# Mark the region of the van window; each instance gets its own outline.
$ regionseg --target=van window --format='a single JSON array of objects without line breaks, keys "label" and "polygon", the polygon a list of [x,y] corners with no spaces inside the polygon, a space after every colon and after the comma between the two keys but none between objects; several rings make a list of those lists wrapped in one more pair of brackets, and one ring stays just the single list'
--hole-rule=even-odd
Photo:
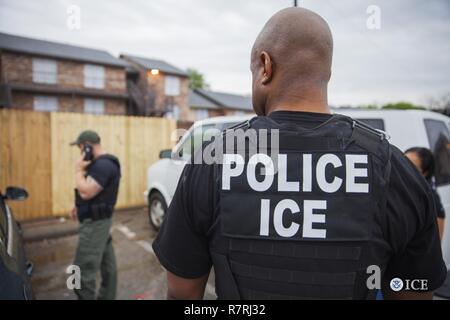
[{"label": "van window", "polygon": [[205,125],[196,128],[191,132],[189,137],[185,141],[179,150],[182,150],[182,158],[186,160],[192,155],[192,152],[195,152],[199,146],[203,145],[203,142],[210,141],[212,136],[220,132],[217,128],[215,124],[208,124],[210,125]]},{"label": "van window", "polygon": [[430,147],[435,157],[436,164],[435,175],[436,182],[437,186],[450,183],[450,134],[446,124],[442,121],[430,119],[424,119],[424,122],[428,137]]},{"label": "van window", "polygon": [[365,119],[359,118],[358,121],[360,121],[365,124],[372,127],[372,128],[380,130],[385,131],[385,127],[384,120],[382,119],[369,118]]}]

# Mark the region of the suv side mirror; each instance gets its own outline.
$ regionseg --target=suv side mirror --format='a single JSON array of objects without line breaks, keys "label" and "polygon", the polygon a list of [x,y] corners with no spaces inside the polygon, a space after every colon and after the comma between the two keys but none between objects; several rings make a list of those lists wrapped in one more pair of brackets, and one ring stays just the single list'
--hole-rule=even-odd
[{"label": "suv side mirror", "polygon": [[4,194],[5,199],[10,200],[15,200],[20,201],[24,200],[28,198],[28,193],[25,189],[18,187],[14,187],[10,186],[6,188],[5,196]]},{"label": "suv side mirror", "polygon": [[172,154],[172,150],[168,149],[160,151],[159,156],[160,159],[170,159]]}]

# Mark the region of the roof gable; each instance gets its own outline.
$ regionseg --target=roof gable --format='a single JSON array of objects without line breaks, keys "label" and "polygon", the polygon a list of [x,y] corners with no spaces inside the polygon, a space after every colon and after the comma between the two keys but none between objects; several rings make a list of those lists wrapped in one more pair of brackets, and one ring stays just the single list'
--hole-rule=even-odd
[{"label": "roof gable", "polygon": [[189,106],[192,108],[216,109],[220,108],[220,106],[209,99],[201,95],[194,90],[189,90]]},{"label": "roof gable", "polygon": [[121,54],[120,57],[124,59],[129,60],[138,64],[142,66],[147,69],[157,69],[164,73],[176,75],[186,77],[188,76],[187,72],[168,63],[162,60],[146,58],[129,55],[125,54]]}]

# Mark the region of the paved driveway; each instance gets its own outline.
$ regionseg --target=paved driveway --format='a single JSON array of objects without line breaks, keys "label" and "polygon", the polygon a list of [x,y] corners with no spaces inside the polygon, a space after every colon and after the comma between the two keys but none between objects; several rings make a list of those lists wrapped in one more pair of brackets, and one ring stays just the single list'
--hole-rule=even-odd
[{"label": "paved driveway", "polygon": [[[164,299],[166,295],[166,289],[165,272],[159,263],[152,249],[151,244],[156,234],[149,225],[146,210],[142,208],[115,213],[112,234],[117,259],[119,279],[117,299]],[[23,225],[26,239],[26,255],[35,265],[32,282],[37,299],[76,299],[75,295],[72,290],[67,289],[66,282],[68,275],[65,268],[72,263],[77,243],[78,237],[75,233],[77,224],[70,221],[54,221],[50,223],[36,223]],[[215,299],[213,274],[209,280],[205,296],[206,299]]]}]

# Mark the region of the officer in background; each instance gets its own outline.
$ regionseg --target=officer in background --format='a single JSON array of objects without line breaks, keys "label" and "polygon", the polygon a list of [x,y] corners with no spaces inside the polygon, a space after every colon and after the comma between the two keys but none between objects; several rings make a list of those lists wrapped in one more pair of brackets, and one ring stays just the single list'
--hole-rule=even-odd
[{"label": "officer in background", "polygon": [[[79,147],[82,155],[77,160],[75,164],[76,197],[75,206],[72,212],[72,217],[77,217],[79,221],[79,240],[76,252],[74,264],[80,267],[81,275],[81,288],[74,290],[79,299],[105,299],[110,300],[115,299],[117,283],[116,261],[110,231],[112,223],[112,216],[117,198],[121,173],[119,160],[114,156],[106,153],[100,143],[100,137],[96,132],[88,130],[82,132],[72,144]],[[99,271],[101,272],[101,287],[96,297],[96,278]]]},{"label": "officer in background", "polygon": [[[256,130],[259,140],[265,129],[279,131],[277,162],[261,153],[255,158],[246,151],[243,156],[225,147],[222,164],[186,164],[164,222],[152,248],[167,271],[168,298],[183,299],[202,299],[212,265],[215,271],[216,291],[219,299],[374,299],[379,286],[383,286],[384,298],[431,298],[434,290],[445,281],[446,268],[443,262],[430,187],[424,179],[398,149],[390,145],[383,134],[348,117],[331,114],[327,101],[327,85],[331,75],[332,35],[326,22],[317,14],[302,8],[288,8],[276,13],[266,24],[256,40],[251,53],[252,90],[253,106],[257,117],[225,133],[213,142],[225,140],[237,130]],[[424,279],[423,291],[407,290],[407,280]],[[380,270],[378,285],[368,286],[367,281],[377,266]],[[405,286],[402,291],[401,282],[392,278],[400,278]]]}]

